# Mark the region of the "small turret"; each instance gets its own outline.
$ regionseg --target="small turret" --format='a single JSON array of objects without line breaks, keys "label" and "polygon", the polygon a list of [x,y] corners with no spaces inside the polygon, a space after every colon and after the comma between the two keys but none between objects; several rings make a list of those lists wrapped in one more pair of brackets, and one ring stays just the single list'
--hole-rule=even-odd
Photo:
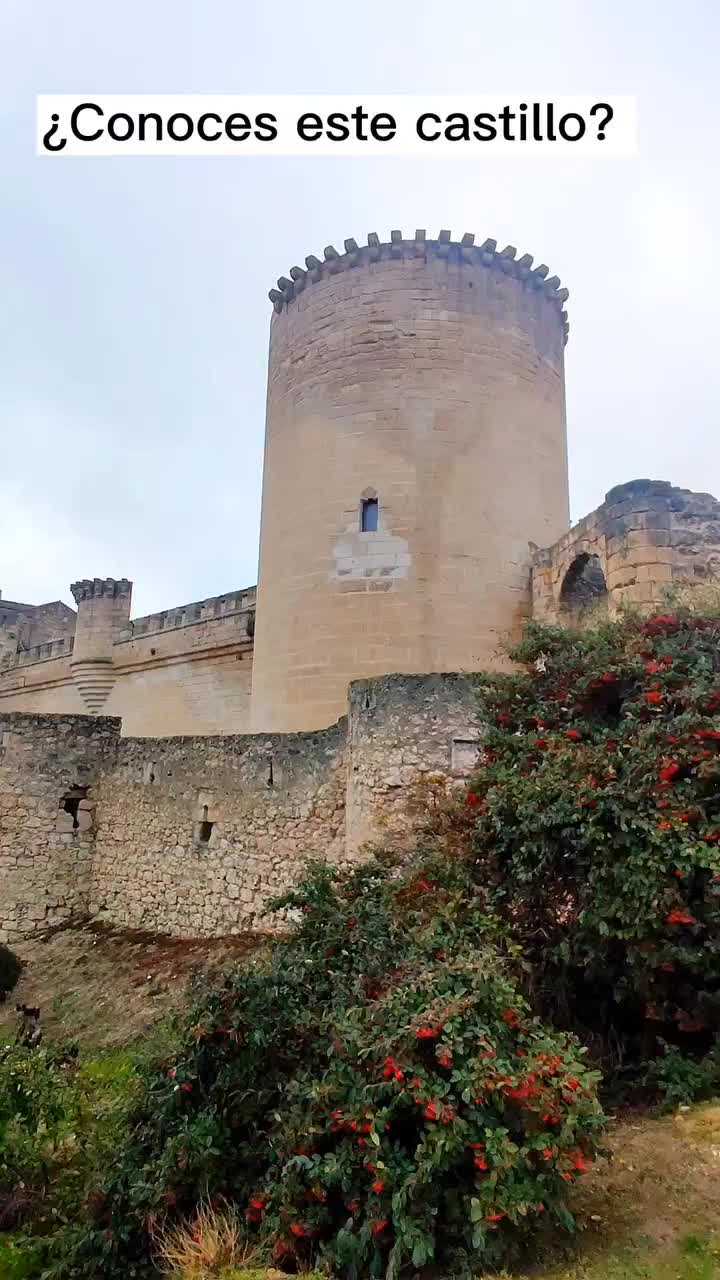
[{"label": "small turret", "polygon": [[90,714],[98,714],[104,705],[115,682],[112,660],[113,645],[119,633],[127,624],[130,613],[132,584],[128,579],[96,578],[75,583],[70,587],[78,609],[71,669],[74,681]]}]

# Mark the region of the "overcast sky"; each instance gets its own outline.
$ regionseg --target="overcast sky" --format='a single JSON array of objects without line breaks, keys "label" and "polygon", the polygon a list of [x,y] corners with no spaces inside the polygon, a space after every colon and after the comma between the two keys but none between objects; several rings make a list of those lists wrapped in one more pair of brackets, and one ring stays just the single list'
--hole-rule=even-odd
[{"label": "overcast sky", "polygon": [[[5,597],[35,602],[69,597],[69,583],[82,576],[132,577],[135,616],[255,583],[270,304],[266,292],[291,265],[349,236],[446,227],[511,244],[547,263],[570,290],[571,335],[566,358],[573,519],[594,508],[613,484],[644,475],[720,495],[717,227],[720,223],[718,68],[720,61],[719,0],[521,0],[340,4],[302,0],[126,0],[114,6],[89,0],[0,0],[0,587]],[[631,160],[491,159],[489,151],[458,161],[404,158],[42,159],[34,155],[34,98],[36,93],[204,92],[493,93],[547,98],[564,93],[635,93],[639,98],[640,154]]]}]

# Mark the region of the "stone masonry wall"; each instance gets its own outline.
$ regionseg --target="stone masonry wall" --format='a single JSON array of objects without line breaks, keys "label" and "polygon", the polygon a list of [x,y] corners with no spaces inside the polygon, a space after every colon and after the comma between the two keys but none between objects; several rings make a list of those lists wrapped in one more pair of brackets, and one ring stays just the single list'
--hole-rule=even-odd
[{"label": "stone masonry wall", "polygon": [[156,930],[182,936],[204,936],[269,926],[262,913],[267,898],[294,883],[301,861],[310,856],[340,862],[344,856],[344,831],[346,722],[316,734],[120,740],[116,765],[101,780],[98,791],[98,829],[94,856],[91,913],[117,925]]},{"label": "stone masonry wall", "polygon": [[668,588],[704,582],[720,574],[720,503],[713,496],[678,488],[665,481],[637,480],[616,487],[606,495],[605,502],[549,548],[534,552],[532,574],[533,618],[544,621],[559,621],[566,613],[562,599],[563,584],[580,559],[594,559],[604,575],[610,609],[625,603],[646,610],[660,604]]},{"label": "stone masonry wall", "polygon": [[[43,716],[15,714],[0,716],[0,941],[12,941],[35,931],[57,926],[75,917],[86,915],[95,842],[95,787],[102,770],[112,770],[120,728],[119,720],[81,716]],[[75,791],[76,816],[61,807],[64,798]]]},{"label": "stone masonry wall", "polygon": [[410,824],[406,807],[414,784],[430,778],[464,780],[474,771],[482,738],[482,728],[473,677],[457,674],[439,674],[424,676],[391,676],[377,680],[354,681],[349,692],[349,758],[346,845],[348,857],[356,857],[366,842],[406,833]]},{"label": "stone masonry wall", "polygon": [[[270,927],[264,911],[268,898],[291,885],[308,856],[340,863],[365,856],[364,843],[392,830],[412,830],[406,806],[414,782],[429,777],[464,779],[475,765],[481,734],[472,678],[457,675],[390,676],[354,684],[350,690],[349,716],[327,730],[304,734],[155,738],[122,738],[117,718],[8,714],[0,718],[0,937],[12,940],[86,915],[112,924],[184,936],[209,936]],[[77,801],[76,818],[61,806],[68,795]]]},{"label": "stone masonry wall", "polygon": [[[477,245],[469,232],[456,244],[446,230],[434,241],[421,230],[406,239],[396,230],[385,245],[372,235],[366,247],[347,240],[344,255],[327,246],[323,264],[310,256],[308,272],[295,266],[272,293],[275,308],[271,333],[251,726],[254,731],[289,731],[322,728],[344,712],[349,681],[392,673],[467,671],[502,666],[505,636],[518,634],[530,610],[530,539],[547,546],[569,525],[563,360],[565,291],[547,268],[509,246],[498,252],[494,240]],[[377,528],[363,528],[363,501],[377,500]]]}]

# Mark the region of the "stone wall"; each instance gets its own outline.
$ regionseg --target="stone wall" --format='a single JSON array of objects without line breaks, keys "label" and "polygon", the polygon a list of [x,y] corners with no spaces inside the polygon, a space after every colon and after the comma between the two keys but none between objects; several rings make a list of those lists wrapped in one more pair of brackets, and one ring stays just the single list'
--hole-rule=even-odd
[{"label": "stone wall", "polygon": [[264,913],[268,898],[291,885],[308,856],[339,863],[365,857],[365,842],[411,830],[413,817],[406,807],[416,781],[433,777],[462,780],[474,769],[481,732],[471,677],[439,675],[426,677],[394,676],[352,685],[348,717],[318,733],[158,738],[121,738],[119,720],[104,717],[9,714],[0,717],[0,936],[11,940],[85,915],[117,925],[189,936],[224,934],[271,925]]},{"label": "stone wall", "polygon": [[[33,932],[65,923],[70,919],[87,914],[95,840],[94,788],[101,773],[113,770],[120,727],[118,720],[85,716],[39,716],[23,714],[0,715],[0,941],[12,941]],[[62,806],[66,798],[75,815]]]},{"label": "stone wall", "polygon": [[[105,696],[100,712],[121,718],[124,736],[243,733],[249,728],[255,588],[216,597],[107,627],[104,638],[107,661],[104,665]],[[72,634],[16,653],[17,637],[8,637],[13,650],[0,665],[0,713],[19,711],[42,714],[83,714],[89,710],[80,687]],[[10,629],[0,630],[0,642]],[[79,613],[87,606],[83,600]]]},{"label": "stone wall", "polygon": [[649,609],[661,604],[667,589],[705,582],[720,574],[720,503],[713,496],[674,487],[668,482],[642,479],[618,486],[607,494],[604,503],[549,548],[534,551],[532,573],[533,617],[542,621],[557,621],[574,614],[583,597],[572,589],[574,579],[581,583],[584,575],[602,573],[607,593],[605,599],[610,611],[623,604]]},{"label": "stone wall", "polygon": [[262,926],[265,899],[294,883],[301,860],[311,856],[340,862],[344,855],[344,835],[346,723],[342,722],[318,734],[121,740],[115,766],[100,781],[97,791],[98,820],[90,913],[118,925],[157,930],[181,936],[222,934]]},{"label": "stone wall", "polygon": [[364,843],[406,836],[411,823],[408,814],[408,800],[417,782],[430,779],[463,781],[474,771],[482,738],[482,729],[473,677],[456,674],[441,674],[425,676],[391,676],[371,681],[354,681],[349,690],[349,755],[346,845],[348,856],[357,857]]}]

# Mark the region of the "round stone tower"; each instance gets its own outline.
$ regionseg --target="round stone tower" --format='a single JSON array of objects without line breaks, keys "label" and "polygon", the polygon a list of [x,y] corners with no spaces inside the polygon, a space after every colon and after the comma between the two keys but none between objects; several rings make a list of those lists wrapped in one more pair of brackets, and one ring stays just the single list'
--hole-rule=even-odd
[{"label": "round stone tower", "polygon": [[432,241],[420,230],[410,240],[393,230],[389,244],[370,234],[367,246],[346,239],[344,255],[329,245],[322,261],[311,255],[273,288],[257,613],[252,698],[252,728],[257,732],[306,730],[326,726],[344,713],[349,681],[384,674],[477,670],[502,664],[502,646],[519,628],[530,606],[530,542],[550,546],[569,524],[563,355],[568,326],[563,305],[569,293],[547,267],[489,240],[477,246],[471,233],[454,243],[448,230]]}]

